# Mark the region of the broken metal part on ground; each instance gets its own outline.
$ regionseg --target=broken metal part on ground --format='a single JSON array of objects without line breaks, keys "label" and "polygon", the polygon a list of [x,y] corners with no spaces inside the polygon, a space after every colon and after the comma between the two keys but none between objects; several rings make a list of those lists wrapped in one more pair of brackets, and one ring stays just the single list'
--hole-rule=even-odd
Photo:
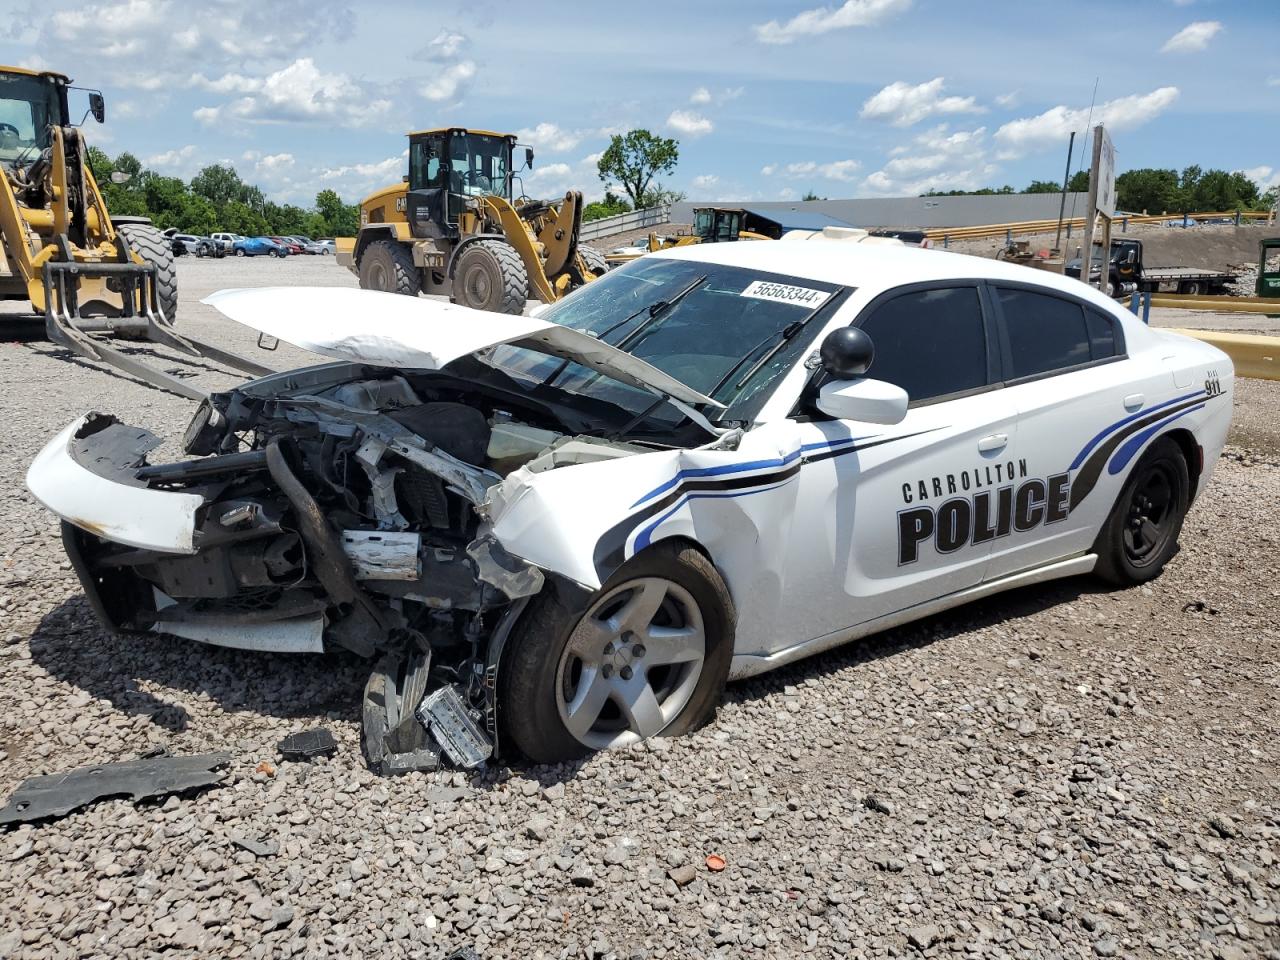
[{"label": "broken metal part on ground", "polygon": [[95,801],[115,797],[127,797],[134,801],[217,785],[223,781],[222,769],[232,761],[229,753],[218,752],[201,755],[182,757],[165,757],[96,765],[30,778],[18,786],[0,813],[0,826],[63,816]]},{"label": "broken metal part on ground", "polygon": [[277,749],[284,760],[305,761],[316,757],[333,755],[337,748],[337,743],[331,732],[327,728],[321,727],[310,730],[298,732],[285,737],[278,742]]}]

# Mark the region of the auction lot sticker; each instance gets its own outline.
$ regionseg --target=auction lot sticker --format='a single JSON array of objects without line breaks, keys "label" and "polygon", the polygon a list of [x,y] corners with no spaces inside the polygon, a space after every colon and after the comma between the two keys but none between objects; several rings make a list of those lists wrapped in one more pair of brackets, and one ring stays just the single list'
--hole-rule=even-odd
[{"label": "auction lot sticker", "polygon": [[742,291],[741,296],[796,305],[812,310],[820,307],[832,295],[826,291],[766,281],[758,280],[753,282]]}]

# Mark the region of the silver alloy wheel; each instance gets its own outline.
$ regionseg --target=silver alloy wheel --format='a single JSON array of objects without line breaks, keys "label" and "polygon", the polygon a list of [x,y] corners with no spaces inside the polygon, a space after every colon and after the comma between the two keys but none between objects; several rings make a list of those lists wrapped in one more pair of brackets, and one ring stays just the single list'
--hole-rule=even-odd
[{"label": "silver alloy wheel", "polygon": [[636,742],[659,734],[682,712],[696,689],[706,655],[706,636],[702,612],[688,590],[662,577],[644,577],[624,582],[595,602],[577,624],[562,654],[556,677],[556,698],[560,719],[571,734],[585,746],[597,750]]}]

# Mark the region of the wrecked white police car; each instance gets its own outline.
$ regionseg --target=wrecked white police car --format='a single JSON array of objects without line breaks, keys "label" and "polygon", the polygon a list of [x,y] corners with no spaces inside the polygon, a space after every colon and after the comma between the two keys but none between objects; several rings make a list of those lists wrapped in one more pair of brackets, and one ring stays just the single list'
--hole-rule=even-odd
[{"label": "wrecked white police car", "polygon": [[208,301],[234,320],[339,361],[252,380],[201,405],[183,438],[190,460],[147,464],[156,437],[96,412],[70,425],[39,454],[27,477],[32,492],[64,520],[65,546],[94,609],[107,625],[259,650],[319,652],[332,645],[383,658],[366,699],[366,746],[376,767],[432,762],[441,747],[454,762],[478,763],[498,737],[539,762],[693,728],[711,715],[725,683],[1005,588],[1095,570],[1121,584],[1154,578],[1174,551],[1185,511],[1214,468],[1231,416],[1232,363],[1215,348],[1146,326],[1079,282],[985,259],[903,248],[737,243],[684,248],[642,258],[579,290],[535,318],[482,313],[432,301],[357,290],[248,290],[217,293]]}]

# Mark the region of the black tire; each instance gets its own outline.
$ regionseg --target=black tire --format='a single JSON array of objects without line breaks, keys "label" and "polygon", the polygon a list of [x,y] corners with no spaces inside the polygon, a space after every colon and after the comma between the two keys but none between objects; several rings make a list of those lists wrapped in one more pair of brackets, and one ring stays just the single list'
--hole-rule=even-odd
[{"label": "black tire", "polygon": [[282,248],[275,250],[274,252],[276,257],[282,259],[288,255],[288,251]]},{"label": "black tire", "polygon": [[699,676],[687,701],[657,735],[678,736],[696,729],[713,718],[727,680],[732,654],[736,614],[732,599],[716,568],[703,554],[687,544],[671,542],[656,545],[628,561],[594,594],[582,610],[569,611],[554,589],[548,588],[534,598],[513,630],[499,680],[499,706],[507,735],[530,760],[540,763],[560,762],[585,756],[593,750],[572,734],[561,717],[557,696],[561,662],[576,628],[596,603],[637,578],[660,578],[682,589],[697,605],[706,646]]},{"label": "black tire", "polygon": [[497,240],[478,240],[465,247],[458,256],[453,276],[452,301],[475,309],[520,316],[524,310],[528,285],[527,272],[519,255],[509,243]]},{"label": "black tire", "polygon": [[[176,321],[178,303],[177,280],[173,254],[170,243],[155,227],[145,224],[121,224],[116,229],[130,251],[141,256],[144,261],[156,267],[156,292],[159,305],[165,316],[171,322]],[[146,335],[139,334],[140,338]]]},{"label": "black tire", "polygon": [[243,257],[247,256],[246,250],[243,247],[234,249],[234,255],[239,257]]},{"label": "black tire", "polygon": [[410,250],[399,242],[381,240],[369,244],[361,255],[359,262],[359,280],[361,288],[414,296],[420,292],[422,285],[421,270],[414,265]]},{"label": "black tire", "polygon": [[1118,585],[1140,584],[1155,579],[1178,550],[1178,539],[1190,500],[1190,481],[1187,463],[1179,445],[1169,437],[1158,438],[1133,467],[1093,547],[1099,559],[1094,572],[1103,579]]},{"label": "black tire", "polygon": [[603,254],[590,246],[580,245],[578,251],[590,272],[597,277],[602,276],[609,271],[609,266]]},{"label": "black tire", "polygon": [[1186,295],[1200,295],[1204,293],[1204,284],[1200,281],[1184,281],[1179,284],[1178,293]]}]

